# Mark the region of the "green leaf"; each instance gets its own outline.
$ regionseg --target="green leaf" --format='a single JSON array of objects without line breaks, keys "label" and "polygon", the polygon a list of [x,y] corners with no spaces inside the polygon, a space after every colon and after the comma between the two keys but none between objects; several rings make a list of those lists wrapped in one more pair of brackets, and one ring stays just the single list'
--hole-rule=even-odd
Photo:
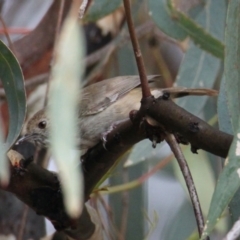
[{"label": "green leaf", "polygon": [[[240,165],[240,132],[239,111],[240,107],[239,100],[240,75],[239,66],[240,54],[238,50],[239,48],[239,40],[240,34],[238,30],[240,22],[240,6],[238,0],[233,0],[229,2],[227,17],[227,24],[225,36],[226,45],[225,68],[225,78],[221,85],[221,89],[222,99],[225,99],[225,107],[227,102],[227,114],[230,118],[231,124],[230,128],[226,123],[226,127],[236,133],[235,137],[230,149],[227,161],[228,162],[220,176],[214,193],[212,199],[204,233],[206,235],[213,230],[214,226],[240,186],[240,180],[239,182],[240,172],[239,173]],[[221,114],[223,114],[222,110]]]},{"label": "green leaf", "polygon": [[26,98],[25,93],[24,82],[22,72],[19,64],[13,54],[4,43],[0,40],[0,76],[6,95],[8,105],[9,117],[9,126],[8,135],[6,141],[6,150],[9,149],[16,140],[19,135],[23,125],[25,117],[26,107]]},{"label": "green leaf", "polygon": [[83,179],[80,164],[80,152],[75,150],[79,132],[78,125],[79,120],[78,117],[80,86],[81,79],[84,69],[83,58],[84,60],[84,48],[83,36],[77,23],[77,13],[71,14],[66,19],[63,26],[56,49],[55,55],[56,57],[52,71],[52,75],[49,98],[48,111],[49,117],[52,124],[50,124],[50,136],[52,151],[60,173],[60,178],[63,188],[64,196],[64,200],[67,212],[74,218],[78,218],[82,210],[83,200]]},{"label": "green leaf", "polygon": [[220,89],[218,97],[218,115],[219,129],[224,132],[231,134],[233,134],[233,129],[231,123],[231,117],[228,106],[227,105],[227,100],[226,85],[226,81],[224,75],[221,81]]},{"label": "green leaf", "polygon": [[204,232],[201,239],[205,239],[205,236],[209,234],[213,229],[215,225],[219,220],[221,215],[227,206],[237,190],[240,185],[239,177],[240,179],[240,164],[239,160],[240,156],[240,122],[237,132],[238,132],[237,136],[235,137],[230,149],[229,155],[229,159],[226,160],[226,165],[223,170],[223,171],[219,177],[214,193],[212,198]]},{"label": "green leaf", "polygon": [[229,8],[227,18],[227,23],[225,36],[226,46],[226,55],[224,65],[225,70],[225,74],[226,100],[232,126],[233,132],[236,132],[238,125],[238,123],[240,108],[240,52],[239,46],[240,40],[240,31],[237,30],[240,28],[240,6],[238,0],[234,0],[229,2]]},{"label": "green leaf", "polygon": [[187,36],[187,32],[179,26],[177,22],[176,22],[171,18],[169,14],[169,10],[167,6],[167,0],[149,0],[149,14],[152,18],[158,27],[166,34],[173,38],[180,40],[184,40]]},{"label": "green leaf", "polygon": [[[191,43],[189,48],[185,55],[180,67],[179,74],[176,81],[177,85],[192,88],[200,88],[198,87],[212,88],[219,73],[219,69],[221,68],[221,61],[217,58],[206,52],[201,50],[195,45]],[[225,23],[226,7],[225,0],[213,0],[207,4],[199,14],[195,17],[194,21],[208,32],[212,34],[221,41],[222,41],[224,35]],[[206,97],[184,97],[186,98],[179,99],[178,103],[189,111],[196,115],[200,113],[204,107],[208,98]]]},{"label": "green leaf", "polygon": [[94,22],[102,18],[111,13],[115,10],[121,5],[122,1],[120,0],[95,0],[91,5],[88,12],[87,13],[84,17],[83,20],[84,22],[88,22],[90,21]]},{"label": "green leaf", "polygon": [[[218,39],[214,37],[205,29],[196,23],[196,22],[180,11],[177,10],[172,3],[172,0],[168,0],[168,5],[170,12],[171,17],[176,21],[179,25],[192,39],[199,47],[208,52],[221,59],[225,58],[224,57],[224,47],[223,43],[218,40]],[[205,8],[210,8],[211,3],[208,4],[207,3]]]}]

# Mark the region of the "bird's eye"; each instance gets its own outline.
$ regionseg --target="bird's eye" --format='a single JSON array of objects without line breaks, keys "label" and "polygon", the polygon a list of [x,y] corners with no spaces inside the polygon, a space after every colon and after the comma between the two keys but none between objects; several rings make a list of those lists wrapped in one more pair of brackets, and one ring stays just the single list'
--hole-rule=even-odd
[{"label": "bird's eye", "polygon": [[46,121],[42,121],[38,123],[38,127],[41,129],[45,129],[47,125],[47,122]]}]

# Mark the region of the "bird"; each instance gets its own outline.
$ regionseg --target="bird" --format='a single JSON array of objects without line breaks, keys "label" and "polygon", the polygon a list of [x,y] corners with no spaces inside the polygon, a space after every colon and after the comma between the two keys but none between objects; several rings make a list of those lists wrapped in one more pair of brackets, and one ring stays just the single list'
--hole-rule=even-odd
[{"label": "bird", "polygon": [[[142,97],[139,76],[119,76],[92,84],[82,89],[80,95],[78,113],[79,141],[78,147],[83,154],[101,141],[103,135],[115,122],[127,119],[131,110],[136,110],[140,108],[140,101]],[[27,122],[26,130],[26,134],[15,143],[18,144],[24,141],[29,141],[42,148],[50,146],[49,135],[49,126],[52,124],[47,114],[46,107],[34,114],[34,116]],[[175,98],[190,95],[200,95],[216,96],[218,92],[212,89],[200,88],[190,89],[183,87],[176,87],[161,89],[157,87],[150,88],[152,94],[156,99],[165,93],[169,94],[170,98]],[[155,83],[159,81],[160,77],[159,75],[151,75],[147,76],[149,83]]]}]

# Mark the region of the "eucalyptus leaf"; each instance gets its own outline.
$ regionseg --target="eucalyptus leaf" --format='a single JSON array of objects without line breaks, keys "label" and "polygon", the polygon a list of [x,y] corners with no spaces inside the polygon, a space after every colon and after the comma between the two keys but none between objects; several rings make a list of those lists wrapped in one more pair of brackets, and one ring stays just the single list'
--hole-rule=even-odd
[{"label": "eucalyptus leaf", "polygon": [[213,229],[215,225],[220,219],[221,215],[240,186],[240,180],[239,182],[240,174],[240,164],[239,160],[240,154],[240,122],[239,127],[237,131],[239,133],[235,137],[230,149],[229,156],[226,160],[225,165],[223,171],[219,177],[214,193],[212,198],[208,215],[203,234],[201,239],[205,239],[205,236],[209,234]]},{"label": "eucalyptus leaf", "polygon": [[[208,52],[221,59],[225,58],[224,57],[224,47],[223,43],[213,36],[207,31],[209,27],[209,23],[211,24],[211,22],[209,22],[205,29],[204,28],[185,14],[180,11],[176,8],[175,8],[173,2],[172,4],[172,0],[168,0],[168,4],[170,12],[171,17],[176,20],[176,21],[179,25],[191,38],[199,47]],[[212,12],[208,10],[214,5],[214,1],[212,1],[213,3],[209,2],[209,4],[205,4],[205,7],[206,11],[209,11],[209,17],[213,17],[216,15]],[[219,11],[218,14],[222,14]]]},{"label": "eucalyptus leaf", "polygon": [[9,117],[9,127],[6,142],[4,142],[3,131],[3,125],[0,119],[0,180],[2,184],[7,184],[9,179],[9,168],[7,163],[6,154],[7,150],[11,147],[16,140],[20,133],[24,122],[26,109],[26,101],[24,83],[22,72],[19,64],[12,52],[9,49],[1,40],[0,43],[0,76],[6,95],[8,105]]},{"label": "eucalyptus leaf", "polygon": [[80,152],[73,150],[76,148],[77,138],[79,133],[77,128],[78,120],[77,110],[79,106],[80,80],[84,70],[83,58],[84,58],[84,48],[83,36],[77,23],[76,17],[72,14],[67,17],[64,23],[55,52],[55,62],[52,71],[50,90],[48,109],[49,118],[52,124],[50,124],[50,136],[52,151],[58,167],[63,188],[65,205],[66,209],[70,216],[77,218],[81,212],[83,201],[83,180],[79,161],[80,159]]},{"label": "eucalyptus leaf", "polygon": [[26,100],[24,82],[22,72],[19,64],[12,52],[9,49],[1,40],[0,42],[0,76],[6,95],[8,105],[9,117],[9,128],[5,147],[6,151],[11,147],[16,140],[20,133],[24,122],[26,109]]},{"label": "eucalyptus leaf", "polygon": [[[239,111],[240,107],[239,100],[239,95],[240,79],[239,74],[240,72],[238,66],[240,58],[240,54],[238,50],[239,45],[240,32],[235,30],[239,28],[240,20],[240,14],[239,16],[240,6],[238,0],[229,1],[227,17],[227,24],[225,36],[226,46],[226,53],[224,65],[225,67],[225,80],[221,83],[221,91],[223,101],[225,97],[225,107],[227,104],[227,111],[225,111],[230,118],[231,124],[231,128],[226,125],[229,131],[233,131],[235,134],[234,140],[231,146],[228,157],[226,160],[225,166],[220,176],[215,190],[212,199],[208,215],[203,237],[211,232],[222,213],[229,203],[240,186],[239,175],[240,164],[239,160],[240,156],[240,132]],[[220,114],[223,114],[222,110]]]},{"label": "eucalyptus leaf", "polygon": [[[221,67],[221,61],[207,52],[201,50],[196,44],[190,43],[190,46],[181,64],[179,72],[176,83],[177,85],[192,88],[197,87],[212,88],[218,75],[219,71]],[[194,21],[204,29],[209,32],[220,41],[223,41],[224,31],[225,27],[226,5],[225,0],[211,0],[196,17]],[[200,113],[205,105],[208,97],[184,97],[186,98],[179,99],[178,103],[189,111],[196,115]]]}]

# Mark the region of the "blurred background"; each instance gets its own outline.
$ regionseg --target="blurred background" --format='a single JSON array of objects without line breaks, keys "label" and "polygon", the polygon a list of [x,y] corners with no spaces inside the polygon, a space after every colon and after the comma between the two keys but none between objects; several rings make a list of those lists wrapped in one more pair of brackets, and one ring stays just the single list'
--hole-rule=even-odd
[{"label": "blurred background", "polygon": [[[145,140],[134,146],[129,154],[125,155],[120,163],[107,181],[102,185],[112,187],[126,183],[124,190],[102,196],[98,195],[89,201],[94,206],[102,217],[105,239],[130,239],[169,240],[198,239],[197,228],[193,210],[183,178],[176,161],[165,143],[161,143],[153,150],[150,140]],[[162,75],[161,87],[182,86],[192,88],[202,87],[218,89],[223,71],[222,60],[209,51],[203,51],[204,47],[195,38],[190,39],[183,27],[175,22],[168,9],[166,0],[132,1],[132,14],[143,57],[148,74],[158,74]],[[43,0],[39,1],[23,0],[1,0],[0,37],[12,50],[21,65],[25,79],[28,98],[28,106],[27,119],[43,107],[46,93],[46,87],[52,60],[52,53],[55,37],[60,1]],[[138,74],[121,1],[115,0],[90,1],[86,14],[83,19],[79,21],[79,27],[83,28],[86,40],[86,69],[84,81],[85,85],[116,76],[131,75]],[[15,235],[17,239],[37,239],[55,231],[49,222],[45,225],[43,217],[37,215],[12,195],[0,190],[0,235]],[[223,42],[226,13],[226,1],[220,0],[212,0],[210,4],[200,0],[175,0],[176,9],[193,21],[221,43]],[[189,146],[181,146],[191,169],[205,217],[208,211],[217,176],[221,169],[221,159],[208,153],[199,150],[197,154],[191,154]],[[186,97],[176,102],[182,107],[205,120],[210,124],[217,126],[217,98],[197,97]],[[227,219],[225,215],[220,221],[211,239],[219,239],[226,231]],[[7,104],[1,96],[1,110],[6,130],[8,121]],[[28,145],[22,152],[28,156],[34,153],[35,149]],[[64,19],[72,1],[65,0],[63,15]],[[42,164],[52,170],[56,170],[53,161],[47,161]],[[130,187],[133,180],[138,180],[134,187]]]}]

